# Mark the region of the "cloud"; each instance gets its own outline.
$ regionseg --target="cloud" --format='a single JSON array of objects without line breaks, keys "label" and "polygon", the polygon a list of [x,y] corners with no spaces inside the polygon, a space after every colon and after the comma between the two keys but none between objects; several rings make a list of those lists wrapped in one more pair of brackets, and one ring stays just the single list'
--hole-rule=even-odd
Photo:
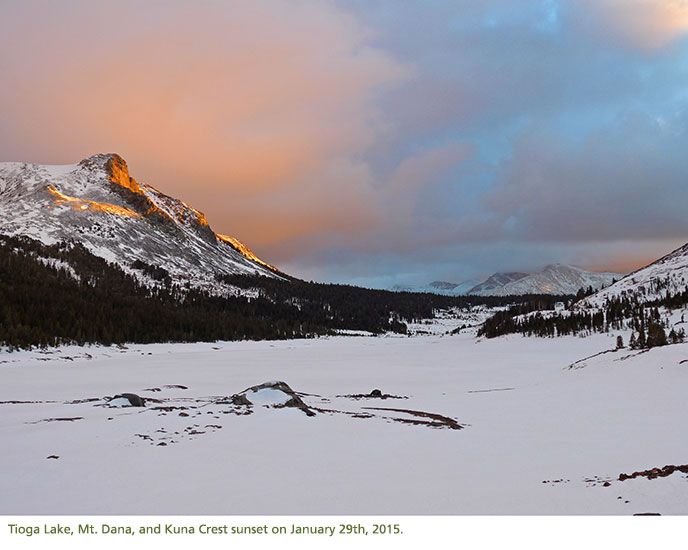
[{"label": "cloud", "polygon": [[398,165],[390,177],[384,189],[387,201],[396,205],[392,213],[396,216],[401,214],[412,215],[420,195],[425,192],[465,160],[472,154],[473,148],[468,142],[449,142],[405,158]]},{"label": "cloud", "polygon": [[683,209],[688,202],[688,189],[685,185],[688,161],[682,153],[688,146],[684,116],[680,116],[670,121],[657,121],[639,112],[631,112],[591,135],[581,143],[534,131],[521,138],[516,146],[512,157],[503,161],[494,186],[485,197],[486,207],[501,216],[504,233],[515,239],[566,243],[605,242],[633,239],[677,239],[688,234],[688,220]]},{"label": "cloud", "polygon": [[[338,214],[345,213],[340,231],[330,223],[330,230],[317,232],[305,231],[269,248],[269,256],[288,261],[297,256],[299,250],[313,251],[322,259],[336,249],[336,256],[356,254],[379,255],[389,253],[413,254],[446,239],[454,223],[445,224],[435,215],[433,187],[444,185],[472,155],[472,145],[462,142],[448,142],[426,149],[404,159],[387,175],[373,174],[365,163],[342,163],[328,176],[329,187],[312,187],[310,199],[322,205],[328,195],[335,211],[323,210],[312,213],[316,216],[337,219]],[[277,196],[268,202],[274,205],[275,216],[289,204],[289,198]],[[351,182],[367,180],[367,184],[352,188]],[[337,194],[345,185],[348,190],[346,198]]]},{"label": "cloud", "polygon": [[63,163],[74,162],[96,152],[118,152],[126,158],[135,177],[203,208],[216,229],[245,238],[258,248],[309,232],[345,231],[368,223],[373,213],[352,207],[370,194],[370,178],[359,157],[390,131],[375,106],[383,92],[409,78],[412,70],[381,49],[367,46],[368,30],[331,2],[312,0],[234,0],[230,2],[118,2],[116,6],[85,2],[28,2],[0,7],[0,59],[4,84],[0,89],[0,110],[3,114],[0,142],[4,160]]},{"label": "cloud", "polygon": [[684,0],[576,0],[569,3],[574,16],[574,24],[585,30],[593,32],[598,38],[607,41],[611,39],[622,46],[637,48],[649,51],[664,47],[673,40],[685,34],[688,30],[688,2]]}]

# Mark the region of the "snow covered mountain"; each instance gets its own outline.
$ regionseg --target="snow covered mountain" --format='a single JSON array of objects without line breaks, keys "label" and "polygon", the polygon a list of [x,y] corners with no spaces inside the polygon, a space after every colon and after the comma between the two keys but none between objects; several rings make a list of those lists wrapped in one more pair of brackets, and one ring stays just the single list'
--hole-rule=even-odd
[{"label": "snow covered mountain", "polygon": [[645,267],[629,274],[610,286],[590,296],[578,303],[578,307],[598,307],[603,305],[607,300],[624,296],[635,297],[640,303],[651,301],[685,291],[688,287],[688,243]]},{"label": "snow covered mountain", "polygon": [[451,296],[460,296],[465,295],[481,281],[472,279],[458,283],[440,281],[433,281],[427,285],[419,286],[414,286],[394,285],[391,290],[398,292],[430,293]]},{"label": "snow covered mountain", "polygon": [[524,273],[496,273],[484,282],[470,290],[467,294],[502,296],[532,294],[574,294],[581,288],[588,288],[599,289],[610,285],[614,279],[620,279],[623,275],[615,273],[600,273],[588,271],[577,267],[559,264],[554,264],[547,266],[538,272],[528,274]]},{"label": "snow covered mountain", "polygon": [[493,295],[501,290],[505,285],[528,276],[527,273],[514,272],[500,273],[499,272],[494,274],[484,281],[469,289],[467,293],[479,295]]},{"label": "snow covered mountain", "polygon": [[117,154],[97,154],[73,165],[52,166],[10,162],[0,163],[0,233],[12,236],[23,235],[51,244],[61,241],[73,240],[82,244],[95,255],[117,264],[146,282],[147,277],[141,269],[141,265],[164,267],[175,282],[213,291],[221,288],[215,275],[244,274],[281,277],[279,271],[256,257],[247,246],[232,237],[216,234],[210,227],[203,213],[177,199],[167,196],[151,186],[140,183],[130,176],[125,161]]}]

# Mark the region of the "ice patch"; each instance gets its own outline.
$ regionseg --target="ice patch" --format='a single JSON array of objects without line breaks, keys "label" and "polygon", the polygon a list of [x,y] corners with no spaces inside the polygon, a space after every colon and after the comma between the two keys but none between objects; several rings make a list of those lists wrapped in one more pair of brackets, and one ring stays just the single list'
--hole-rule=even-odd
[{"label": "ice patch", "polygon": [[288,401],[292,397],[282,391],[272,388],[265,388],[248,394],[249,400],[255,405],[273,407],[277,407],[284,406]]}]

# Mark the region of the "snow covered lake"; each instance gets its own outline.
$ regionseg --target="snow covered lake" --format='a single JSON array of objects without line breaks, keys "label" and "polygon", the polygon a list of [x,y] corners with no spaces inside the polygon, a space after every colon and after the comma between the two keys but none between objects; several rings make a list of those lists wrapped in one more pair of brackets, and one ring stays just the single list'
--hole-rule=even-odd
[{"label": "snow covered lake", "polygon": [[[650,480],[645,474],[619,482],[619,474],[688,463],[688,445],[684,425],[688,412],[688,344],[674,345],[641,353],[625,349],[582,359],[615,347],[614,335],[546,339],[512,336],[483,341],[468,333],[455,336],[389,337],[341,337],[302,341],[135,345],[124,348],[72,347],[43,351],[0,353],[0,434],[4,449],[0,459],[0,514],[310,515],[497,514],[688,514],[688,475],[680,471]],[[273,408],[286,402],[277,390],[263,390],[251,406],[235,404],[228,397],[273,379],[286,382],[316,415],[310,416],[298,408]],[[126,400],[106,400],[127,391],[149,399],[144,407],[122,407]],[[378,388],[383,397],[365,395]]]}]

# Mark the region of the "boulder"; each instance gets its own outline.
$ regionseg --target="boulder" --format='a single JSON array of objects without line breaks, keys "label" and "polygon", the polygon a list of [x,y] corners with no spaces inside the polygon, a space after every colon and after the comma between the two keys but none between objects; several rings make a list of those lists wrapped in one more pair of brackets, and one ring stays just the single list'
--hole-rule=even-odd
[{"label": "boulder", "polygon": [[288,384],[282,381],[273,381],[250,387],[243,391],[233,395],[230,400],[232,404],[242,406],[252,405],[255,406],[265,406],[269,408],[284,408],[288,407],[300,409],[309,416],[314,416],[315,412],[311,410]]},{"label": "boulder", "polygon": [[136,394],[130,393],[124,393],[113,396],[109,403],[112,406],[117,406],[124,407],[128,406],[137,407],[145,407],[145,400],[141,397]]}]

